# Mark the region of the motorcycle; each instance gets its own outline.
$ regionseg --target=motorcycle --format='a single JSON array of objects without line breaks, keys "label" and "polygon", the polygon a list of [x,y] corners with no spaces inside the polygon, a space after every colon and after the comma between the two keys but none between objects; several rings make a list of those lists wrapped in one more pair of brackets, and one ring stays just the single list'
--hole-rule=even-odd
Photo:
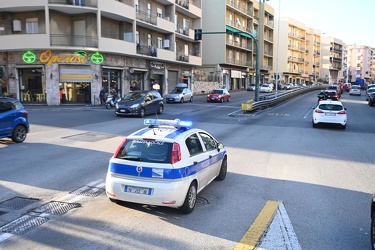
[{"label": "motorcycle", "polygon": [[120,98],[113,98],[113,95],[108,95],[105,105],[107,109],[112,109],[110,108],[115,107],[116,103],[118,103],[119,99]]}]

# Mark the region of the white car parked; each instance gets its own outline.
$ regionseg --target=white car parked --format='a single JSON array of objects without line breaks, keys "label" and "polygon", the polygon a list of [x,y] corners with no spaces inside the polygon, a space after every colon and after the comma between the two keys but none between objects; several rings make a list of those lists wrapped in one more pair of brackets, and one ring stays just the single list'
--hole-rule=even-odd
[{"label": "white car parked", "polygon": [[120,145],[109,162],[106,180],[106,193],[110,200],[114,202],[118,200],[137,203],[178,208],[185,213],[191,213],[195,206],[198,193],[215,180],[224,180],[227,172],[227,152],[222,144],[206,131],[192,127],[192,122],[176,120],[145,119],[144,124],[148,126],[139,130],[126,137]]},{"label": "white car parked", "polygon": [[315,108],[313,112],[312,123],[313,127],[317,127],[317,125],[322,124],[336,124],[340,125],[342,129],[346,129],[347,119],[347,114],[346,109],[340,101],[324,100],[326,101],[319,101],[318,105]]},{"label": "white car parked", "polygon": [[262,93],[268,93],[272,92],[272,87],[268,84],[264,84],[260,87],[259,92]]}]

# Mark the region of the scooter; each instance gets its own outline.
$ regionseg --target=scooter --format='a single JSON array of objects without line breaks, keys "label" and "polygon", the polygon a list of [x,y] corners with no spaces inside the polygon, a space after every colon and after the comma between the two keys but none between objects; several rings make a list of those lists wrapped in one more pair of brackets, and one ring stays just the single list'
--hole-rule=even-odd
[{"label": "scooter", "polygon": [[107,109],[112,109],[110,108],[115,107],[116,103],[118,103],[119,99],[120,98],[117,98],[113,99],[113,95],[108,95],[105,105]]},{"label": "scooter", "polygon": [[318,101],[327,100],[327,97],[325,93],[319,93],[318,96]]}]

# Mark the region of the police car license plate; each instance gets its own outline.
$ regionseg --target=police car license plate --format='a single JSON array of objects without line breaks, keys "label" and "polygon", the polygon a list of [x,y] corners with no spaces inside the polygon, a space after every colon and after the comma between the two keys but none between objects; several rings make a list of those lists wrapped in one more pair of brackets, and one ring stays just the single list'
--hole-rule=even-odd
[{"label": "police car license plate", "polygon": [[125,190],[125,192],[134,193],[146,195],[150,195],[150,189],[146,188],[137,187],[129,186],[125,186],[124,192]]},{"label": "police car license plate", "polygon": [[337,114],[333,113],[325,113],[326,116],[335,116]]}]

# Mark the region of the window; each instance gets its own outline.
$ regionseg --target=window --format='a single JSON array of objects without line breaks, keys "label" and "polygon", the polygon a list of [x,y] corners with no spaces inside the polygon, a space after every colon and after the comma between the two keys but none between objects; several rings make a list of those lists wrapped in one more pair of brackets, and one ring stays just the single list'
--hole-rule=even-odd
[{"label": "window", "polygon": [[163,10],[161,8],[157,8],[157,16],[161,18],[163,17]]},{"label": "window", "polygon": [[193,134],[187,138],[185,142],[186,145],[188,149],[191,156],[194,155],[198,154],[204,151],[198,137],[197,136],[196,134]]},{"label": "window", "polygon": [[148,34],[147,37],[147,44],[149,48],[152,46],[151,34]]},{"label": "window", "polygon": [[158,37],[157,40],[157,48],[161,48],[159,49],[163,48],[163,41],[161,37]]},{"label": "window", "polygon": [[135,0],[135,7],[136,13],[139,13],[139,5],[138,0]]},{"label": "window", "polygon": [[38,28],[38,18],[27,18],[26,21],[26,33],[29,34],[35,34],[39,33]]},{"label": "window", "polygon": [[216,141],[209,135],[205,133],[201,132],[199,133],[202,139],[204,145],[207,151],[208,151],[212,150],[217,149],[218,146]]},{"label": "window", "polygon": [[185,44],[184,47],[184,55],[187,56],[189,55],[189,48],[188,44]]},{"label": "window", "polygon": [[136,31],[136,43],[139,44],[140,44],[140,40],[139,31]]},{"label": "window", "polygon": [[147,5],[147,18],[151,18],[151,5],[149,2]]}]

